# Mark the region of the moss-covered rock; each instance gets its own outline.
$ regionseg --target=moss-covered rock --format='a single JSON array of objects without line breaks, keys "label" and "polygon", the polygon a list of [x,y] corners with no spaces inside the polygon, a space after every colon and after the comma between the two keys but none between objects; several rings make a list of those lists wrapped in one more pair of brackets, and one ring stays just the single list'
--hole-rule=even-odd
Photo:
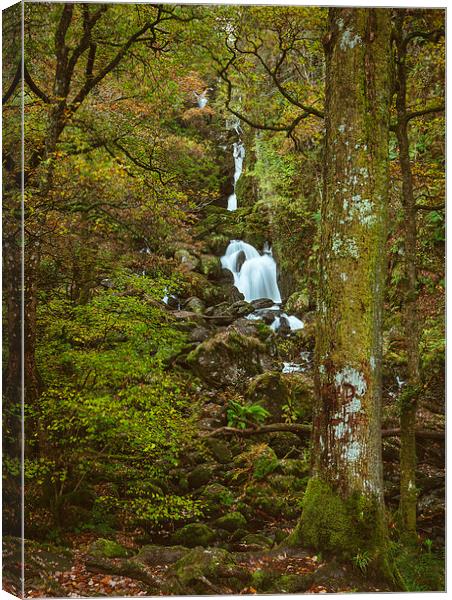
[{"label": "moss-covered rock", "polygon": [[264,407],[270,414],[269,420],[275,422],[281,422],[283,415],[283,407],[290,403],[291,393],[283,375],[279,372],[275,371],[269,371],[256,376],[250,383],[245,393],[245,398],[250,404],[258,403]]},{"label": "moss-covered rock", "polygon": [[164,587],[164,593],[183,595],[192,594],[218,594],[239,592],[248,577],[247,572],[239,566],[234,558],[228,551],[218,548],[203,549],[199,548],[194,548],[174,565],[170,570],[168,580]]},{"label": "moss-covered rock", "polygon": [[222,267],[220,261],[218,257],[213,255],[200,255],[200,271],[210,279],[216,280],[222,276]]},{"label": "moss-covered rock", "polygon": [[214,465],[204,464],[200,464],[188,474],[187,478],[189,487],[192,489],[197,489],[205,485],[210,482],[213,476],[215,469]]},{"label": "moss-covered rock", "polygon": [[193,296],[186,301],[184,307],[187,310],[201,315],[204,313],[205,309],[205,305],[203,301],[199,298],[195,296]]},{"label": "moss-covered rock", "polygon": [[272,448],[266,447],[259,454],[254,461],[253,466],[253,475],[255,479],[264,479],[269,474],[273,472],[278,466],[279,462],[276,454]]},{"label": "moss-covered rock", "polygon": [[215,525],[219,527],[228,531],[233,532],[240,528],[244,528],[247,522],[245,517],[239,511],[235,511],[226,514],[215,521]]},{"label": "moss-covered rock", "polygon": [[272,584],[278,575],[273,571],[260,568],[255,570],[252,574],[251,581],[251,586],[258,592],[266,592],[272,585]]},{"label": "moss-covered rock", "polygon": [[314,384],[313,379],[309,374],[300,372],[296,372],[285,375],[285,380],[290,389],[291,394],[287,406],[287,410],[295,417],[297,421],[309,423],[312,422],[312,416],[314,401]]},{"label": "moss-covered rock", "polygon": [[214,438],[208,438],[205,442],[210,451],[218,462],[222,464],[226,464],[232,461],[232,453],[229,444],[225,441]]},{"label": "moss-covered rock", "polygon": [[242,540],[242,543],[246,545],[248,550],[257,550],[261,549],[263,550],[270,549],[273,544],[273,540],[267,536],[262,534],[250,533],[245,536]]},{"label": "moss-covered rock", "polygon": [[196,270],[199,266],[199,259],[195,256],[185,249],[177,249],[174,255],[175,259],[179,262],[184,270],[188,271],[192,271]]},{"label": "moss-covered rock", "polygon": [[310,585],[312,578],[310,574],[306,575],[290,574],[284,574],[273,581],[269,591],[275,594],[292,594],[306,592]]},{"label": "moss-covered rock", "polygon": [[131,552],[115,541],[101,538],[99,538],[93,542],[90,546],[87,553],[96,558],[123,558],[127,557]]},{"label": "moss-covered rock", "polygon": [[250,484],[246,489],[245,500],[248,505],[255,511],[256,509],[267,514],[268,515],[274,517],[284,518],[288,515],[293,516],[293,510],[286,497],[279,493],[274,491],[271,486],[265,483]]},{"label": "moss-covered rock", "polygon": [[230,489],[218,483],[214,483],[204,487],[198,498],[200,499],[210,515],[214,515],[222,512],[233,504],[234,500],[234,496]]},{"label": "moss-covered rock", "polygon": [[241,387],[245,384],[248,378],[261,373],[263,369],[263,359],[267,351],[265,345],[255,338],[243,336],[234,331],[221,332],[201,344],[187,356],[187,362],[198,376],[215,387],[224,387],[230,385]]},{"label": "moss-covered rock", "polygon": [[200,523],[191,523],[176,531],[171,537],[171,544],[186,546],[192,548],[199,546],[208,546],[215,538],[215,533],[211,528],[204,524]]}]

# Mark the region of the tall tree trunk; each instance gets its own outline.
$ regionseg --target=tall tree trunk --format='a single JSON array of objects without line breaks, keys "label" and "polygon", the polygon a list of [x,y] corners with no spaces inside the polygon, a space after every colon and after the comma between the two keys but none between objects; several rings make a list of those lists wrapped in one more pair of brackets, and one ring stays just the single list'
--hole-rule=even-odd
[{"label": "tall tree trunk", "polygon": [[[16,536],[19,555],[23,532],[21,518],[23,506],[22,497],[22,449],[23,445],[22,430],[22,336],[23,332],[22,313],[22,163],[21,151],[22,131],[21,125],[22,119],[21,77],[22,71],[21,6],[17,4],[3,11],[2,29],[4,40],[2,105],[3,127],[3,161],[2,165],[3,179],[2,184],[3,200],[2,213],[3,235],[3,255],[2,272],[3,276],[4,324],[3,328],[5,349],[2,389],[3,393],[2,415],[3,419],[3,489],[2,493],[3,505],[3,533]],[[5,556],[5,561],[10,560]]]},{"label": "tall tree trunk", "polygon": [[322,206],[318,314],[316,345],[316,405],[313,428],[313,474],[306,491],[302,516],[294,537],[319,549],[335,551],[350,557],[366,550],[382,565],[387,532],[384,512],[381,443],[381,372],[382,312],[385,269],[386,209],[388,189],[388,151],[390,88],[390,11],[382,9],[332,8],[329,13],[329,32],[325,39],[327,65],[326,78],[326,123],[324,187]]},{"label": "tall tree trunk", "polygon": [[417,312],[417,295],[416,246],[417,235],[416,212],[410,159],[406,99],[406,68],[407,40],[404,36],[403,27],[405,10],[398,10],[396,14],[396,29],[395,33],[396,51],[396,99],[397,121],[396,132],[399,149],[399,161],[402,178],[402,202],[404,210],[404,236],[405,290],[403,311],[407,357],[407,378],[406,387],[401,396],[400,405],[401,435],[400,468],[400,509],[402,524],[407,534],[414,535],[416,531],[416,516],[417,494],[415,482],[416,460],[415,425],[420,380],[419,369],[419,334]]}]

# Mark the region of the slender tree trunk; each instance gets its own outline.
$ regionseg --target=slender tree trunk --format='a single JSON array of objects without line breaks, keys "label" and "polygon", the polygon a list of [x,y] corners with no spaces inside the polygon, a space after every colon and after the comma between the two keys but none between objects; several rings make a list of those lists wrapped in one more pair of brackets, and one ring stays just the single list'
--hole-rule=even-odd
[{"label": "slender tree trunk", "polygon": [[405,293],[403,311],[407,357],[407,379],[405,391],[402,395],[400,403],[401,437],[400,468],[400,510],[403,527],[408,534],[416,534],[416,516],[417,494],[415,481],[416,461],[415,427],[416,423],[417,399],[420,381],[419,368],[419,333],[417,311],[417,292],[416,247],[417,235],[416,212],[410,159],[406,99],[406,67],[407,41],[403,34],[404,10],[398,10],[396,16],[396,98],[397,120],[396,132],[399,149],[399,161],[402,177],[402,202],[404,209],[404,233]]},{"label": "slender tree trunk", "polygon": [[[21,148],[22,132],[21,126],[22,116],[21,79],[22,66],[21,21],[21,7],[17,4],[3,11],[4,54],[2,67],[3,81],[2,95],[3,137],[2,187],[3,197],[2,215],[3,235],[3,250],[2,263],[4,314],[4,338],[5,350],[2,386],[3,398],[2,412],[3,422],[3,512],[2,517],[4,534],[17,536],[17,549],[20,553],[21,539],[23,535],[21,517],[23,507],[22,496],[21,462],[22,456],[22,337],[22,279],[21,275],[22,259],[22,166]],[[9,559],[5,554],[5,566]]]},{"label": "slender tree trunk", "polygon": [[385,272],[386,207],[388,189],[388,147],[390,92],[390,12],[384,9],[332,8],[329,14],[329,32],[325,39],[327,64],[326,81],[326,128],[324,188],[322,208],[318,316],[316,347],[316,405],[313,428],[313,475],[306,491],[302,517],[294,537],[317,548],[337,552],[350,557],[366,550],[382,565],[387,532],[384,512],[381,447],[381,350],[383,291]]}]

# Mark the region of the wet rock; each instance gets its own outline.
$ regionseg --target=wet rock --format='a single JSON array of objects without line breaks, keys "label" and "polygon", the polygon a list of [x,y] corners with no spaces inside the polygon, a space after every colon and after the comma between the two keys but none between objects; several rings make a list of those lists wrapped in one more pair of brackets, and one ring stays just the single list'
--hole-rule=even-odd
[{"label": "wet rock", "polygon": [[191,297],[185,302],[184,307],[187,310],[193,312],[197,314],[203,314],[205,310],[205,305],[203,301],[199,298],[195,297]]},{"label": "wet rock", "polygon": [[271,307],[275,304],[273,300],[264,298],[260,299],[257,299],[250,302],[253,306],[255,310],[260,309],[270,308]]},{"label": "wet rock", "polygon": [[290,334],[291,332],[291,328],[288,320],[285,316],[281,316],[280,319],[280,323],[279,327],[277,331],[277,334],[281,336],[286,336]]},{"label": "wet rock", "polygon": [[228,328],[230,330],[234,330],[243,335],[248,336],[252,336],[261,338],[269,336],[269,332],[267,329],[263,337],[262,327],[255,321],[249,320],[245,318],[239,318],[232,323]]},{"label": "wet rock", "polygon": [[245,528],[247,521],[245,517],[240,512],[237,511],[226,514],[215,521],[215,525],[230,532],[233,532],[241,528]]},{"label": "wet rock", "polygon": [[264,359],[267,350],[264,344],[255,338],[244,336],[234,331],[226,331],[219,333],[201,344],[187,356],[186,360],[196,374],[214,387],[224,387],[230,385],[240,387],[245,385],[248,378],[263,372]]},{"label": "wet rock", "polygon": [[202,523],[191,523],[176,531],[171,537],[171,541],[173,544],[185,546],[192,548],[199,546],[208,546],[215,538],[215,532],[208,526]]},{"label": "wet rock", "polygon": [[284,377],[280,372],[270,371],[256,376],[250,383],[245,393],[245,400],[251,404],[258,403],[270,413],[269,422],[281,422],[284,412],[282,408],[290,403],[291,396],[291,392]]}]

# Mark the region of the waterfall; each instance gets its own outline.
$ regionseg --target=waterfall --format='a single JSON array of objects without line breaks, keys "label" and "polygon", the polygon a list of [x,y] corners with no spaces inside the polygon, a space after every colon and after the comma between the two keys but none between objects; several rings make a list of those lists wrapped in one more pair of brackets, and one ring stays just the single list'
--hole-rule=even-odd
[{"label": "waterfall", "polygon": [[236,184],[242,173],[243,166],[243,162],[245,155],[245,148],[242,142],[240,141],[233,144],[233,149],[234,167],[235,165],[234,174],[234,186],[233,193],[229,196],[228,201],[228,205],[227,207],[229,211],[234,211],[237,209]]},{"label": "waterfall", "polygon": [[245,300],[249,302],[253,300],[264,298],[268,298],[279,304],[281,303],[281,298],[277,282],[276,263],[269,253],[260,254],[253,246],[245,242],[237,240],[232,240],[229,245],[224,256],[220,259],[223,267],[231,271],[234,277],[234,284],[240,292],[244,294]]},{"label": "waterfall", "polygon": [[[229,244],[224,255],[221,259],[222,267],[229,270],[233,274],[235,287],[244,295],[246,302],[262,299],[271,299],[276,304],[264,311],[275,311],[275,315],[270,327],[276,333],[284,323],[293,332],[304,328],[304,323],[295,316],[282,313],[280,305],[282,301],[277,281],[276,263],[273,258],[270,244],[265,242],[262,255],[252,245],[240,240],[232,240]],[[246,318],[252,320],[258,320],[262,318],[262,309],[258,309]]]}]

